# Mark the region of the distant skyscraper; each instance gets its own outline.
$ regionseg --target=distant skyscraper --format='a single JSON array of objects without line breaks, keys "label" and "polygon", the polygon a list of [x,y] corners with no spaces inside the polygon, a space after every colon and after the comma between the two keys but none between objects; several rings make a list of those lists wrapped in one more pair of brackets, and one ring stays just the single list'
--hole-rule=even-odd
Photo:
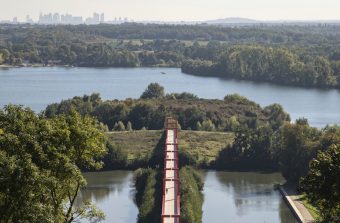
[{"label": "distant skyscraper", "polygon": [[86,18],[85,23],[88,24],[99,24],[103,22],[104,22],[104,15],[103,13],[101,14],[95,12],[92,17]]},{"label": "distant skyscraper", "polygon": [[102,13],[100,17],[100,23],[104,23],[105,19],[104,13]]},{"label": "distant skyscraper", "polygon": [[35,22],[29,17],[31,16],[27,15],[26,18],[26,23],[27,23],[31,24]]},{"label": "distant skyscraper", "polygon": [[57,13],[56,12],[53,16],[53,23],[55,24],[59,24],[61,21],[60,15]]}]

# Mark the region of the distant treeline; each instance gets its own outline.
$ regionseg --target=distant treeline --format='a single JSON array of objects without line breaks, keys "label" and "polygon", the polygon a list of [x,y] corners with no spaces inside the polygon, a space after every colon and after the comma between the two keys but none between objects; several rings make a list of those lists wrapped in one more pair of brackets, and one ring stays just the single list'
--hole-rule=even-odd
[{"label": "distant treeline", "polygon": [[216,75],[242,79],[275,82],[274,83],[304,86],[333,87],[339,86],[340,72],[340,26],[264,26],[242,27],[223,27],[203,25],[148,25],[131,23],[121,25],[67,26],[0,25],[0,64],[18,65],[27,64],[63,65],[97,67],[122,67],[155,66],[181,67],[184,72],[203,75]]},{"label": "distant treeline", "polygon": [[298,53],[286,48],[250,45],[240,45],[229,47],[218,54],[218,58],[211,60],[204,60],[200,59],[190,60],[186,60],[182,65],[182,72],[198,75],[211,76],[219,76],[227,78],[232,78],[250,80],[271,82],[280,84],[304,86],[307,87],[340,87],[340,61],[331,61],[325,57],[304,53]]}]

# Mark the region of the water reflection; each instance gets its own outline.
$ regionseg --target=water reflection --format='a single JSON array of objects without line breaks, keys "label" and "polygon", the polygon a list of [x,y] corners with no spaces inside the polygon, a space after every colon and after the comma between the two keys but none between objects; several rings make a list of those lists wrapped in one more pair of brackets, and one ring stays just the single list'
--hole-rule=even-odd
[{"label": "water reflection", "polygon": [[133,171],[109,171],[107,172],[84,173],[84,175],[87,180],[88,184],[86,188],[82,190],[76,202],[76,205],[80,205],[85,201],[91,200],[99,208],[106,214],[106,218],[105,222],[111,223],[115,222],[124,223],[132,223],[136,222],[138,210],[133,200],[133,188],[132,183]]},{"label": "water reflection", "polygon": [[204,173],[205,181],[205,186],[204,190],[205,200],[203,207],[204,212],[203,217],[203,222],[207,223],[212,222],[216,223],[221,222],[225,222],[227,218],[229,222],[238,223],[258,222],[261,223],[265,222],[272,223],[291,223],[296,222],[293,216],[278,192],[273,190],[273,185],[277,183],[283,183],[284,180],[280,174],[275,173],[271,174],[267,174],[243,172],[223,172],[209,171]]}]

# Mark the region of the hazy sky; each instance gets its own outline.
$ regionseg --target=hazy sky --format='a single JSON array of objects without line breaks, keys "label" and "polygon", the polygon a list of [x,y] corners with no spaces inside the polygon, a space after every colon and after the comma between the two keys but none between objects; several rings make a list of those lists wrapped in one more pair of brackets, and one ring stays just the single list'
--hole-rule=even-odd
[{"label": "hazy sky", "polygon": [[231,17],[243,17],[264,20],[307,20],[330,19],[340,19],[340,0],[0,0],[0,20],[7,19],[12,19],[15,15],[22,21],[28,14],[36,20],[40,12],[52,12],[67,13],[87,17],[91,15],[94,11],[105,13],[106,20],[110,20],[116,17],[125,17],[136,20],[152,20],[183,21],[202,20]]}]

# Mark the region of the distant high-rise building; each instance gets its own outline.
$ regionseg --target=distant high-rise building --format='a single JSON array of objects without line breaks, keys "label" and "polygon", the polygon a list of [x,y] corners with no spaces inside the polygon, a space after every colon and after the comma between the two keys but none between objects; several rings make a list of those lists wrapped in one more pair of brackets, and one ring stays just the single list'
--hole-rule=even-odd
[{"label": "distant high-rise building", "polygon": [[105,17],[103,12],[100,17],[100,23],[104,23],[105,21]]},{"label": "distant high-rise building", "polygon": [[41,13],[39,17],[39,21],[37,21],[41,24],[65,24],[76,25],[84,23],[82,17],[73,16],[69,14],[61,15],[58,13],[53,13],[55,14],[50,13],[45,15]]},{"label": "distant high-rise building", "polygon": [[39,23],[42,24],[51,24],[55,23],[53,21],[53,17],[52,13],[51,13],[44,15],[41,13],[39,17]]},{"label": "distant high-rise building", "polygon": [[103,13],[101,14],[95,12],[92,17],[86,18],[85,23],[88,24],[99,24],[103,22],[104,22],[104,15]]},{"label": "distant high-rise building", "polygon": [[61,22],[61,18],[59,14],[57,13],[56,12],[53,16],[53,23],[55,24],[59,24]]},{"label": "distant high-rise building", "polygon": [[18,18],[16,17],[14,17],[12,21],[15,25],[16,24],[18,23]]},{"label": "distant high-rise building", "polygon": [[35,22],[29,17],[31,16],[27,15],[26,18],[26,23],[27,23],[31,24]]}]

